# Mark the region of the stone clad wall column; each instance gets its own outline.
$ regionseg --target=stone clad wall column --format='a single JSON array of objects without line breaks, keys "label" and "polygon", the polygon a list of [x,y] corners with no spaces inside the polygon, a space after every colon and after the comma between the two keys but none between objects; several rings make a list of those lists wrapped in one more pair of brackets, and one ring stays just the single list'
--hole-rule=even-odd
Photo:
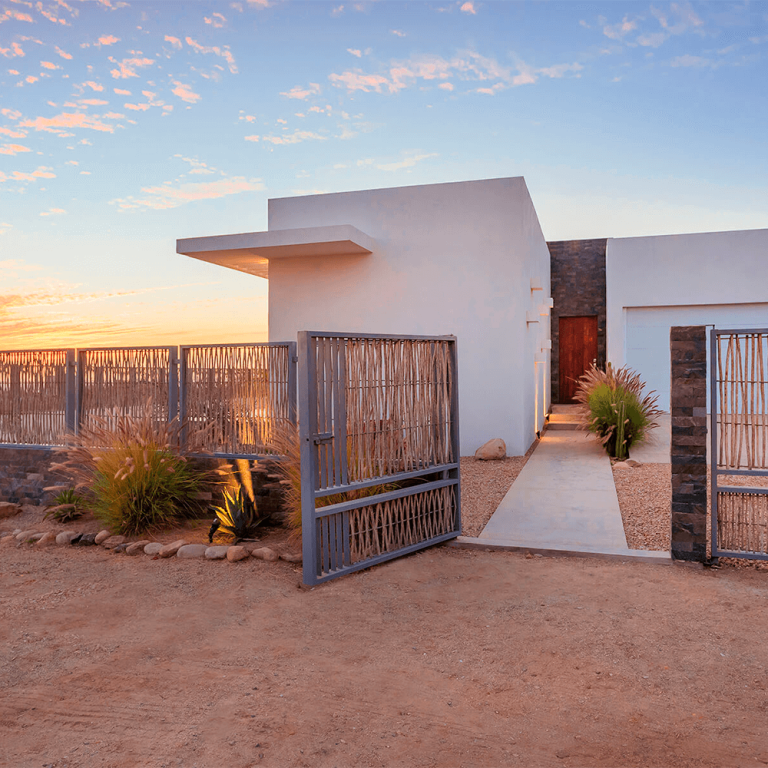
[{"label": "stone clad wall column", "polygon": [[671,425],[671,466],[672,472],[671,551],[674,559],[704,562],[707,558],[707,466],[706,461],[707,427],[706,395],[707,377],[707,351],[705,326],[677,326],[670,329],[671,380],[670,399]]}]

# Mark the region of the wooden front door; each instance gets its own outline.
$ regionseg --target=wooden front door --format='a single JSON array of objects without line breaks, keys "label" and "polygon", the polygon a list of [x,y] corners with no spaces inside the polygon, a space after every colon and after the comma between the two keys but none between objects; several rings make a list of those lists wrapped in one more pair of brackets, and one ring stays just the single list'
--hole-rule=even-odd
[{"label": "wooden front door", "polygon": [[577,380],[590,366],[597,357],[597,340],[598,320],[597,316],[559,317],[559,403],[572,403],[576,390]]}]

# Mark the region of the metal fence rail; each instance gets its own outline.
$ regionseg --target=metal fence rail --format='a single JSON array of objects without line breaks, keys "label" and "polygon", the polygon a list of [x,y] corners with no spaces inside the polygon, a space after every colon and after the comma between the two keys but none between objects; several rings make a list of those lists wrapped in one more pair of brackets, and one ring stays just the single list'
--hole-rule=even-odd
[{"label": "metal fence rail", "polygon": [[299,399],[301,435],[302,527],[305,584],[315,584],[460,535],[460,517],[457,362],[455,337],[416,337],[304,332],[299,334]]},{"label": "metal fence rail", "polygon": [[[710,385],[712,418],[711,441],[711,549],[713,557],[734,557],[750,559],[768,559],[768,483],[758,478],[768,478],[768,329],[740,329],[724,330],[712,329],[710,340]],[[747,485],[736,484],[737,481],[751,483]],[[727,476],[734,477],[728,485]]]},{"label": "metal fence rail", "polygon": [[75,375],[75,354],[73,349],[56,350],[33,350],[0,352],[0,446],[33,446],[64,445],[66,433],[74,428]]},{"label": "metal fence rail", "polygon": [[180,360],[181,419],[188,429],[207,428],[206,440],[209,450],[219,456],[232,457],[274,455],[273,437],[283,426],[296,422],[296,342],[283,343],[182,346]]}]

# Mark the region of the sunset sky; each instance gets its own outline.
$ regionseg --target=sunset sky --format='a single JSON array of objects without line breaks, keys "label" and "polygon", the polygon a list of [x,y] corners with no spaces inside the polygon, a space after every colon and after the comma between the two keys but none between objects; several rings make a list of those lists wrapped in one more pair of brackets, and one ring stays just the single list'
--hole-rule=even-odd
[{"label": "sunset sky", "polygon": [[266,340],[267,282],[175,254],[175,238],[267,229],[267,198],[380,187],[524,175],[548,240],[768,227],[768,2],[387,2],[244,0],[237,2],[122,2],[118,0],[0,0],[0,349],[255,341]]}]

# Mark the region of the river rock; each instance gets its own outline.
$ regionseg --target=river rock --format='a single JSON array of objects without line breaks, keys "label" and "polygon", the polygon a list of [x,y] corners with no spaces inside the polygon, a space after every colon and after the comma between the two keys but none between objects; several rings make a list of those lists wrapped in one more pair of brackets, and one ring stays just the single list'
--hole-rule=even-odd
[{"label": "river rock", "polygon": [[302,563],[302,553],[280,553],[280,559],[290,563]]},{"label": "river rock", "polygon": [[33,530],[26,530],[21,532],[16,535],[16,541],[23,542],[28,540],[37,533]]},{"label": "river rock", "polygon": [[135,542],[131,543],[126,547],[125,552],[128,555],[135,555],[141,553],[147,545],[151,543],[149,540],[142,540]]},{"label": "river rock", "polygon": [[110,538],[112,535],[110,531],[105,529],[96,534],[95,540],[95,544],[100,544]]},{"label": "river rock", "polygon": [[205,555],[206,559],[215,560],[219,560],[223,559],[227,556],[227,552],[230,547],[227,545],[219,545],[215,546],[211,546],[206,548]]},{"label": "river rock", "polygon": [[57,535],[55,540],[57,545],[69,545],[74,537],[77,536],[77,532],[73,531],[62,531]]},{"label": "river rock", "polygon": [[55,531],[48,531],[43,534],[36,542],[36,546],[41,548],[46,547],[54,543],[57,535]]},{"label": "river rock", "polygon": [[153,556],[158,555],[163,546],[160,542],[152,542],[145,545],[144,548],[144,553]]},{"label": "river rock", "polygon": [[229,546],[226,557],[229,562],[234,562],[242,560],[248,557],[250,553],[248,551],[245,547],[241,546]]},{"label": "river rock", "polygon": [[162,558],[167,558],[177,554],[179,549],[186,544],[185,540],[180,539],[161,547],[157,554]]},{"label": "river rock", "polygon": [[109,537],[101,542],[102,546],[107,549],[113,549],[118,546],[126,542],[126,537],[123,535],[115,535]]},{"label": "river rock", "polygon": [[613,469],[618,470],[627,470],[633,467],[626,461],[620,461],[613,464]]},{"label": "river rock", "polygon": [[20,505],[13,503],[4,501],[0,503],[0,519],[11,517],[16,515],[20,513],[21,509]]},{"label": "river rock", "polygon": [[261,547],[263,548],[256,549],[251,552],[251,555],[256,558],[271,562],[275,562],[279,559],[279,555],[273,550],[267,547]]},{"label": "river rock", "polygon": [[476,459],[487,461],[488,460],[500,460],[506,458],[506,445],[503,439],[499,438],[495,438],[490,440],[476,450],[474,455]]},{"label": "river rock", "polygon": [[39,532],[31,535],[28,540],[31,542],[37,542],[46,534],[43,532]]},{"label": "river rock", "polygon": [[96,540],[97,534],[93,533],[85,533],[75,537],[71,542],[71,544],[79,546],[90,546],[96,544]]},{"label": "river rock", "polygon": [[641,462],[637,461],[633,459],[630,458],[625,460],[625,462],[628,466],[633,468],[635,467],[642,466]]},{"label": "river rock", "polygon": [[204,544],[187,544],[178,549],[175,557],[182,559],[191,559],[204,557],[208,547]]}]

